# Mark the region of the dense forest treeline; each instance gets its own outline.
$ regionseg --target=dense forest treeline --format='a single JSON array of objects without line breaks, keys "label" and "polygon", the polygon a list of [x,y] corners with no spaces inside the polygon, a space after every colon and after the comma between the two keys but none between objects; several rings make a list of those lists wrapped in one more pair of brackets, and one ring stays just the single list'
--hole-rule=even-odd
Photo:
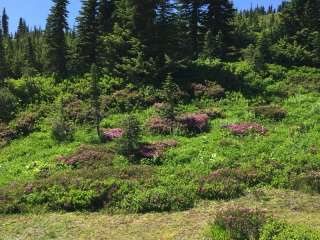
[{"label": "dense forest treeline", "polygon": [[244,58],[248,60],[258,68],[262,68],[264,63],[276,63],[287,66],[298,66],[305,65],[318,67],[320,63],[320,1],[315,0],[283,2],[277,10],[270,6],[267,10],[263,7],[258,7],[243,11],[236,11],[231,1],[225,0],[148,0],[144,1],[126,0],[88,0],[82,1],[82,8],[77,19],[77,25],[74,29],[70,29],[67,22],[68,13],[67,8],[69,0],[54,0],[47,21],[45,30],[29,27],[24,19],[20,19],[18,28],[14,34],[10,34],[8,21],[9,17],[4,9],[2,16],[2,26],[0,36],[0,78],[3,86],[5,78],[9,77],[18,78],[22,76],[33,76],[39,74],[54,75],[58,78],[81,75],[89,71],[92,64],[96,64],[104,73],[114,76],[124,78],[130,82],[160,81],[165,74],[177,68],[176,65],[200,58],[218,58],[229,61],[234,61]]}]

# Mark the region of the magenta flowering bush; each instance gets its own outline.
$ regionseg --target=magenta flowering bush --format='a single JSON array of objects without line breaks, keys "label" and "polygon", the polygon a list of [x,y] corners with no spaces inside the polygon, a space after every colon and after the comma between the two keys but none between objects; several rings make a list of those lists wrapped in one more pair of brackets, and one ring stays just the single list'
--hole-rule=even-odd
[{"label": "magenta flowering bush", "polygon": [[209,117],[207,114],[201,113],[188,113],[183,115],[178,118],[178,123],[179,121],[181,130],[185,132],[190,134],[197,133],[205,132],[205,131],[209,130]]},{"label": "magenta flowering bush", "polygon": [[155,118],[151,118],[147,123],[147,127],[151,133],[156,134],[168,134],[172,133],[174,127],[174,123],[172,120],[164,118],[158,117],[153,117]]},{"label": "magenta flowering bush", "polygon": [[232,124],[224,126],[221,128],[225,128],[230,130],[232,134],[237,135],[246,135],[250,133],[254,133],[262,135],[264,135],[266,134],[268,130],[266,128],[259,124],[255,123],[242,123],[238,124]]},{"label": "magenta flowering bush", "polygon": [[140,152],[140,155],[145,158],[157,158],[162,156],[166,149],[176,147],[178,144],[178,142],[174,140],[167,140],[165,141],[161,141],[149,144],[142,145],[139,152]]},{"label": "magenta flowering bush", "polygon": [[93,146],[88,146],[82,145],[75,153],[68,156],[61,156],[57,157],[57,161],[65,164],[68,165],[76,167],[79,166],[91,166],[95,165],[99,162],[103,162],[103,164],[108,165],[112,165],[112,162],[113,154],[106,150],[102,148],[92,147]]},{"label": "magenta flowering bush", "polygon": [[124,134],[124,130],[120,128],[114,128],[112,129],[106,129],[102,130],[102,139],[105,141],[111,141],[118,138],[122,137]]}]

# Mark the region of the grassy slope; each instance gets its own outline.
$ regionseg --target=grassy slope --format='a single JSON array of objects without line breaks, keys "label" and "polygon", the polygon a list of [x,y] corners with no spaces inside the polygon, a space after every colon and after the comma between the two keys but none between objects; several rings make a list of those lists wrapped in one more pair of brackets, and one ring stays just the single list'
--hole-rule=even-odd
[{"label": "grassy slope", "polygon": [[102,212],[96,213],[74,213],[62,214],[56,213],[40,215],[17,215],[0,217],[0,240],[22,239],[27,240],[66,239],[115,239],[119,240],[140,239],[191,239],[189,240],[204,239],[205,226],[213,219],[216,211],[229,204],[239,204],[252,207],[260,207],[266,209],[268,213],[294,224],[303,224],[313,228],[320,229],[320,195],[313,196],[297,192],[281,190],[268,190],[264,189],[250,194],[240,199],[229,202],[202,202],[195,208],[188,211],[171,213],[153,213],[141,215],[108,215]]},{"label": "grassy slope", "polygon": [[[192,138],[172,136],[180,141],[181,146],[168,152],[162,173],[169,174],[176,171],[176,165],[202,174],[210,169],[209,165],[221,161],[228,161],[242,165],[252,162],[273,159],[283,163],[293,164],[305,161],[316,162],[320,154],[313,155],[308,152],[311,145],[320,146],[319,131],[319,126],[314,126],[315,122],[319,121],[319,115],[315,113],[320,110],[319,95],[308,94],[290,98],[281,105],[290,113],[286,120],[279,123],[266,120],[255,119],[251,112],[247,101],[242,98],[231,97],[219,103],[210,103],[222,109],[227,115],[227,119],[211,121],[212,132]],[[228,203],[222,202],[202,202],[195,208],[185,212],[138,215],[120,215],[110,216],[103,212],[95,213],[84,213],[29,215],[0,216],[0,239],[165,239],[200,239],[206,224],[213,219],[215,211]],[[95,141],[94,133],[81,128],[77,133],[75,142],[67,144],[58,144],[52,141],[49,134],[46,130],[32,134],[28,137],[14,141],[8,146],[1,150],[0,159],[0,186],[16,180],[26,181],[34,178],[41,168],[49,167],[53,171],[57,171],[54,160],[56,156],[74,151],[81,143],[91,143]],[[294,223],[305,224],[320,228],[320,197],[293,192],[268,190],[263,198],[259,200],[255,197],[261,193],[254,194],[234,201],[249,206],[260,205],[279,217]],[[228,123],[241,122],[244,121],[258,121],[265,125],[270,131],[266,137],[257,137],[249,136],[241,138],[231,136],[219,126]],[[300,135],[296,129],[301,127],[301,123],[310,127],[309,132]],[[116,126],[119,121],[120,115],[110,117],[110,124]],[[153,112],[149,110],[140,113],[139,117],[143,120]],[[196,110],[195,105],[183,106],[184,111]],[[154,140],[162,137],[145,136],[145,140]]]}]

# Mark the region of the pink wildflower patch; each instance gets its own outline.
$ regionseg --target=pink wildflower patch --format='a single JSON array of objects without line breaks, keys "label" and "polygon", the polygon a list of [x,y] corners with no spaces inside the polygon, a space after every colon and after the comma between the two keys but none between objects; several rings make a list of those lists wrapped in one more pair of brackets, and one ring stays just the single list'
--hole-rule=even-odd
[{"label": "pink wildflower patch", "polygon": [[57,157],[57,161],[64,163],[64,164],[73,166],[82,165],[88,166],[93,165],[100,161],[102,161],[106,164],[108,165],[112,165],[112,153],[111,153],[104,149],[91,146],[81,146],[75,153],[68,156],[61,156]]},{"label": "pink wildflower patch", "polygon": [[148,121],[147,126],[150,132],[154,134],[169,134],[172,132],[174,123],[169,119],[162,118],[158,117],[153,117],[155,118],[152,118]]},{"label": "pink wildflower patch", "polygon": [[268,130],[266,128],[259,124],[255,123],[241,123],[239,124],[232,124],[224,126],[221,128],[225,128],[230,130],[232,134],[237,135],[246,135],[252,132],[262,135],[264,135],[266,134]]},{"label": "pink wildflower patch", "polygon": [[120,128],[115,128],[111,129],[104,129],[102,133],[102,135],[103,139],[107,141],[111,141],[118,138],[122,137],[124,133],[124,130]]},{"label": "pink wildflower patch", "polygon": [[161,141],[149,144],[147,144],[143,145],[140,149],[140,153],[142,157],[147,158],[155,158],[159,157],[164,153],[166,149],[176,147],[178,144],[178,142],[174,140],[168,140],[166,141]]}]

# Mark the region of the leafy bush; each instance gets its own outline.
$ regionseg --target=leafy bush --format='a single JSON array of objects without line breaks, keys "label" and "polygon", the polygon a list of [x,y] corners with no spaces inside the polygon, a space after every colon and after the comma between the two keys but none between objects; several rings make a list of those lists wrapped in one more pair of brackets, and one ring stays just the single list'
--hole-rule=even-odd
[{"label": "leafy bush", "polygon": [[287,116],[287,111],[278,106],[274,105],[270,105],[266,106],[263,106],[255,107],[254,110],[255,115],[261,117],[269,118],[274,120],[279,121],[283,119]]},{"label": "leafy bush", "polygon": [[320,172],[314,171],[312,171],[308,173],[305,173],[297,177],[294,182],[294,186],[296,189],[311,193],[320,193]]},{"label": "leafy bush", "polygon": [[243,181],[241,182],[235,174],[234,170],[230,169],[222,169],[214,172],[200,181],[200,185],[198,190],[198,194],[203,198],[208,199],[230,199],[239,197],[243,195],[246,187],[245,183]]},{"label": "leafy bush", "polygon": [[37,124],[40,117],[40,113],[39,112],[31,111],[27,111],[19,114],[19,116],[15,119],[13,123],[11,123],[11,127],[16,131],[18,135],[20,135],[24,136],[29,134],[36,130],[37,130]]},{"label": "leafy bush", "polygon": [[64,210],[68,211],[81,210],[96,210],[102,208],[106,203],[112,199],[112,194],[115,190],[117,185],[115,181],[111,180],[102,182],[82,179],[82,180],[75,183],[70,183],[67,185],[57,185],[45,186],[33,187],[22,197],[21,202],[32,206],[39,206],[43,205],[47,206],[50,210]]},{"label": "leafy bush", "polygon": [[36,102],[40,93],[40,89],[38,83],[34,80],[31,78],[22,78],[20,79],[11,79],[8,81],[8,85],[11,92],[20,99],[25,104]]},{"label": "leafy bush", "polygon": [[3,88],[1,89],[0,90],[0,120],[7,122],[11,120],[15,115],[19,104],[18,99],[7,89]]},{"label": "leafy bush", "polygon": [[273,221],[268,221],[268,223],[264,225],[261,231],[260,237],[259,240],[289,240],[287,239],[319,240],[320,238],[320,232],[315,230],[310,229],[302,226],[292,225],[290,225],[286,223],[280,221],[272,220]]},{"label": "leafy bush", "polygon": [[124,89],[116,91],[110,95],[106,95],[102,97],[102,103],[104,107],[105,110],[112,109],[117,112],[123,112],[132,111],[133,109],[141,107],[145,105],[143,96],[137,91],[129,88],[124,88]]},{"label": "leafy bush", "polygon": [[72,124],[64,120],[60,119],[56,119],[52,124],[51,135],[56,141],[61,142],[68,141],[72,141],[74,138],[75,130],[72,125]]},{"label": "leafy bush", "polygon": [[201,179],[199,188],[198,193],[202,198],[211,199],[230,199],[234,198],[239,197],[244,194],[245,188],[255,186],[260,183],[266,182],[268,181],[267,177],[253,169],[247,168],[249,169],[232,168],[234,169],[227,168],[223,168],[225,169],[220,169],[213,172],[208,176]]},{"label": "leafy bush", "polygon": [[213,240],[231,240],[231,234],[227,231],[221,227],[217,225],[211,225],[209,230],[208,237]]},{"label": "leafy bush", "polygon": [[[217,213],[215,219],[213,228],[220,228],[224,230],[231,235],[231,239],[237,240],[250,239],[259,239],[261,229],[265,223],[267,218],[264,212],[258,209],[254,209],[246,208],[236,206],[232,206],[221,210]],[[227,236],[226,234],[222,236]]]},{"label": "leafy bush", "polygon": [[93,112],[89,104],[81,100],[74,97],[70,97],[69,99],[65,99],[63,103],[64,113],[66,118],[73,121],[81,123],[89,122],[94,120],[93,113]]}]

